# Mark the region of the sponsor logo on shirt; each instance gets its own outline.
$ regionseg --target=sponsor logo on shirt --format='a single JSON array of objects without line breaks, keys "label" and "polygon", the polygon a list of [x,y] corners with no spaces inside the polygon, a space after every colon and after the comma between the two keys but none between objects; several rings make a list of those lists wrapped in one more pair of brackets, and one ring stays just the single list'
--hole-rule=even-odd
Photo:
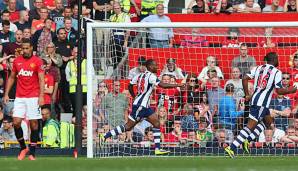
[{"label": "sponsor logo on shirt", "polygon": [[23,69],[22,68],[18,74],[18,76],[27,76],[32,77],[33,75],[33,71],[28,71]]}]

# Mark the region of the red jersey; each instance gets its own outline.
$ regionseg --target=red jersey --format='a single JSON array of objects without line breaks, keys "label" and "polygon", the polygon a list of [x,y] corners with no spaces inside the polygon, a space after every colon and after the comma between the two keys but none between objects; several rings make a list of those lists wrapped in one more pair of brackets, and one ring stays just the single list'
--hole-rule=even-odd
[{"label": "red jersey", "polygon": [[[164,142],[179,142],[179,137],[173,132],[168,133],[164,134]],[[183,139],[187,139],[188,135],[187,132],[182,132],[181,137]]]},{"label": "red jersey", "polygon": [[40,88],[39,87],[39,82],[38,73],[43,73],[44,71],[43,64],[42,60],[38,57],[33,55],[30,59],[27,59],[22,56],[17,57],[14,61],[13,63],[13,67],[12,71],[16,73],[17,77],[16,97],[23,98],[39,97]]},{"label": "red jersey", "polygon": [[[49,88],[50,86],[54,86],[54,78],[51,74],[47,73],[46,75],[45,73],[45,80],[44,78],[45,82],[45,88]],[[44,103],[47,104],[51,104],[51,96],[52,94],[45,93],[44,96]]]},{"label": "red jersey", "polygon": [[15,12],[10,12],[10,18],[9,16],[10,22],[14,22],[12,23],[19,21],[20,17],[20,11],[13,11]]},{"label": "red jersey", "polygon": [[178,109],[179,107],[179,103],[180,92],[177,88],[173,88],[165,89],[158,87],[156,91],[156,97],[157,105],[158,107],[162,106],[166,108],[168,112],[168,119],[172,119],[172,113]]}]

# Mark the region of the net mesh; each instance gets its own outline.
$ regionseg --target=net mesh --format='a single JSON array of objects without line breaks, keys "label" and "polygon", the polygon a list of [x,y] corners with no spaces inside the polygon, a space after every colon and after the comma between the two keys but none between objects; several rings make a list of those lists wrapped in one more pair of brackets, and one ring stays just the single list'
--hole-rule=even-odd
[{"label": "net mesh", "polygon": [[[246,125],[250,104],[243,99],[244,94],[240,76],[247,73],[254,67],[263,63],[264,56],[269,52],[277,52],[279,56],[279,68],[283,73],[283,86],[289,86],[295,82],[297,64],[295,56],[297,49],[297,34],[298,28],[177,28],[173,29],[174,36],[172,41],[155,40],[151,37],[152,29],[116,29],[93,28],[93,62],[96,78],[93,84],[93,123],[88,123],[88,127],[92,127],[94,139],[93,144],[94,157],[127,156],[143,156],[154,155],[154,139],[151,124],[144,119],[131,130],[109,139],[100,146],[99,135],[114,129],[118,125],[125,124],[131,111],[132,99],[127,89],[130,79],[144,70],[144,59],[154,59],[157,63],[158,69],[157,76],[162,82],[173,83],[186,82],[187,86],[183,89],[176,88],[168,89],[156,88],[152,95],[150,105],[159,117],[161,128],[161,147],[171,151],[170,155],[179,156],[211,155],[213,156],[224,155],[223,148],[230,144],[236,137],[241,129]],[[295,119],[297,110],[296,94],[292,94],[284,96],[278,96],[274,94],[270,105],[271,113],[275,120],[271,127],[266,129],[258,138],[250,143],[252,155],[295,155],[298,141],[298,119]],[[225,114],[221,109],[225,107],[220,103],[220,99],[227,94],[225,90],[227,84],[234,84],[233,100],[234,108]],[[161,29],[161,32],[154,31],[162,37],[168,33]],[[248,86],[253,93],[252,81]],[[238,153],[243,154],[242,148],[238,148]],[[125,43],[126,39],[128,43],[127,48]]]}]

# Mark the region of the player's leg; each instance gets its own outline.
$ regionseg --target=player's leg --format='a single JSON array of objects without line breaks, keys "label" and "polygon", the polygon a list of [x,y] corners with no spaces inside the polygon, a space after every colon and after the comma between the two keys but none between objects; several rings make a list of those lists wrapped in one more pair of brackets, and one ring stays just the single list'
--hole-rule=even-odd
[{"label": "player's leg", "polygon": [[39,133],[38,126],[38,120],[36,119],[28,121],[30,122],[30,128],[31,132],[30,137],[29,154],[29,159],[31,160],[35,160],[35,150],[37,145]]},{"label": "player's leg", "polygon": [[263,118],[269,111],[269,109],[263,107],[255,106],[251,106],[250,110],[249,119],[247,125],[241,130],[239,134],[230,146],[228,146],[225,150],[229,155],[229,156],[233,158],[234,156],[234,152],[239,146],[245,142],[251,133],[256,127],[260,118]]},{"label": "player's leg", "polygon": [[37,144],[39,136],[39,132],[38,127],[39,127],[38,120],[42,118],[41,111],[38,102],[38,98],[36,97],[32,98],[27,98],[25,99],[26,107],[26,111],[27,119],[29,120],[31,133],[30,136],[29,155],[29,160],[35,160],[35,151]]},{"label": "player's leg", "polygon": [[19,154],[18,155],[18,160],[23,160],[25,157],[28,151],[28,149],[25,144],[25,141],[23,135],[23,128],[22,130],[21,123],[22,121],[25,116],[25,103],[23,103],[22,99],[16,98],[14,103],[13,118],[13,123],[14,127],[15,135],[20,145],[21,149]]},{"label": "player's leg", "polygon": [[113,129],[105,134],[103,137],[105,139],[115,136],[117,136],[122,133],[128,131],[129,131],[135,126],[137,122],[134,121],[130,119],[128,119],[128,121],[125,125],[121,125],[117,126]]},{"label": "player's leg", "polygon": [[158,155],[167,154],[171,151],[162,150],[160,147],[160,136],[161,138],[160,123],[158,117],[159,116],[155,113],[152,114],[147,117],[147,121],[151,123],[153,126],[153,131],[155,147],[155,154]]}]

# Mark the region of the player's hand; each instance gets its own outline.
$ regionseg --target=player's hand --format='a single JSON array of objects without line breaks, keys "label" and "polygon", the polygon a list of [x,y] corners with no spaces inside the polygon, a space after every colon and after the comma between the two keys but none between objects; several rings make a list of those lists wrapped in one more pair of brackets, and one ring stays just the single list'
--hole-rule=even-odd
[{"label": "player's hand", "polygon": [[8,104],[9,100],[9,96],[7,95],[6,94],[3,98],[3,102],[5,105]]},{"label": "player's hand", "polygon": [[245,97],[245,101],[250,101],[251,97],[250,95],[246,95]]},{"label": "player's hand", "polygon": [[44,98],[45,97],[41,96],[38,98],[38,102],[39,106],[43,106],[44,104]]},{"label": "player's hand", "polygon": [[298,82],[294,82],[293,86],[297,89],[298,89]]}]

